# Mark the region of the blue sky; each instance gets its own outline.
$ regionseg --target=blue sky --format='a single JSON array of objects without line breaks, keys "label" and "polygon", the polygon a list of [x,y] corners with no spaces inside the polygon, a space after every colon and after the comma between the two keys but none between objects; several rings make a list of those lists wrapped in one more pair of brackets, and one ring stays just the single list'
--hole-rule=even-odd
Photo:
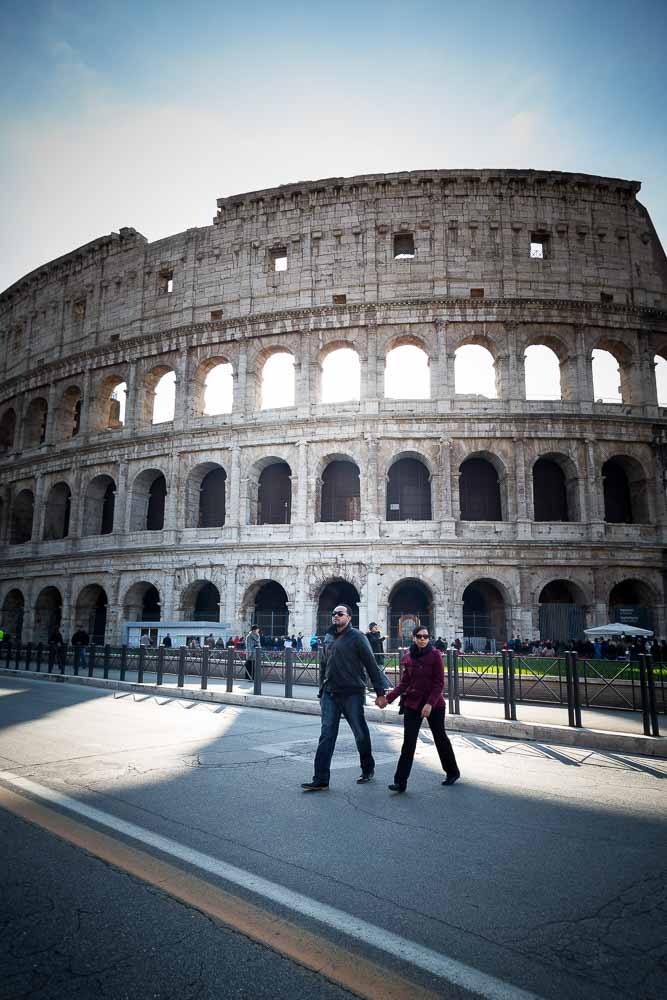
[{"label": "blue sky", "polygon": [[377,2],[220,2],[29,0],[24,3],[0,1],[0,190],[3,196],[0,235],[0,290],[38,265],[123,225],[134,226],[151,240],[212,221],[216,197],[293,181],[359,173],[432,168],[520,167],[579,171],[641,180],[641,197],[667,245],[667,58],[667,1],[584,0],[560,2]]}]

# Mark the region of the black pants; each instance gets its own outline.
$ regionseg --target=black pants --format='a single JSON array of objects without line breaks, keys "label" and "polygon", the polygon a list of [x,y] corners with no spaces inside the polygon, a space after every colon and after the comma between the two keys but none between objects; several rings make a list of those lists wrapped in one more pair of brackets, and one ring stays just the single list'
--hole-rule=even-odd
[{"label": "black pants", "polygon": [[254,658],[248,657],[245,662],[245,670],[247,679],[254,679]]},{"label": "black pants", "polygon": [[[423,720],[420,711],[405,707],[404,714],[404,737],[400,757],[396,769],[394,783],[405,788],[411,771],[420,727]],[[444,771],[449,774],[458,772],[458,767],[450,740],[446,734],[444,725],[445,711],[444,707],[432,710],[427,720],[434,738],[435,745]]]}]

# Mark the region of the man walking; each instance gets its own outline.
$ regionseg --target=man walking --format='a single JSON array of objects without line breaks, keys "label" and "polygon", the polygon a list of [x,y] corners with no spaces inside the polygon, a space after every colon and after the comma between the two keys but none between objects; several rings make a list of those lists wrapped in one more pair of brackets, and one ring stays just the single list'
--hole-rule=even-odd
[{"label": "man walking", "polygon": [[392,685],[388,677],[384,668],[384,642],[387,636],[383,636],[379,627],[376,622],[370,622],[366,634],[382,678],[385,693],[391,689]]},{"label": "man walking", "polygon": [[375,764],[372,754],[370,735],[364,714],[365,672],[370,678],[377,695],[384,695],[383,680],[370,646],[365,636],[351,625],[351,609],[346,605],[339,604],[334,608],[332,616],[333,624],[326,634],[320,671],[321,719],[321,731],[314,766],[313,781],[301,783],[305,792],[321,791],[329,787],[331,759],[335,748],[341,715],[345,717],[352,730],[360,757],[361,775],[356,781],[363,785],[373,779]]},{"label": "man walking", "polygon": [[261,648],[261,642],[259,626],[255,624],[251,628],[246,637],[245,642],[246,657],[245,664],[246,678],[252,680],[254,677],[254,673],[255,653],[258,648]]}]

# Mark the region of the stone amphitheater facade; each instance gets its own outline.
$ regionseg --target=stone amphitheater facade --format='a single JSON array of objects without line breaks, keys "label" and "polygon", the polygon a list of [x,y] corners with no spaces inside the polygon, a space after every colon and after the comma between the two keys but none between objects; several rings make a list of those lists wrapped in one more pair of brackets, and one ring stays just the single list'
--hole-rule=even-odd
[{"label": "stone amphitheater facade", "polygon": [[[538,636],[545,605],[556,603],[577,611],[579,624],[605,622],[619,607],[638,609],[665,635],[665,474],[667,411],[658,405],[654,359],[667,356],[667,260],[634,181],[559,172],[470,170],[413,172],[308,182],[219,199],[214,223],[150,243],[131,227],[104,236],[28,274],[0,295],[0,535],[2,623],[25,640],[42,641],[58,620],[66,637],[81,623],[101,641],[120,642],[126,620],[214,618],[238,633],[264,614],[278,627],[310,634],[337,600],[358,600],[360,620],[395,630],[414,613],[447,639],[462,634]],[[401,344],[417,345],[429,356],[431,399],[385,399],[384,372],[387,353]],[[323,360],[341,346],[355,349],[361,362],[361,399],[331,404],[320,401]],[[455,353],[468,344],[483,345],[494,357],[497,398],[455,393]],[[523,353],[531,345],[546,345],[559,357],[561,399],[526,400]],[[276,352],[292,353],[295,376],[294,406],[261,409],[262,366]],[[595,401],[590,359],[595,348],[608,350],[620,364],[622,404]],[[232,412],[206,416],[202,399],[207,373],[220,362],[233,366]],[[168,422],[152,423],[154,387],[166,372],[175,372],[175,413]],[[124,423],[111,392],[121,382],[128,388]]]}]

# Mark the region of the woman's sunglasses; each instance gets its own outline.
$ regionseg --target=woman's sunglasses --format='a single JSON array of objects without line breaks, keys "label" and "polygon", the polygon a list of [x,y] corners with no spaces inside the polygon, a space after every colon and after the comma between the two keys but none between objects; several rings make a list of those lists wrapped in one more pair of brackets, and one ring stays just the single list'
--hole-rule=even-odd
[{"label": "woman's sunglasses", "polygon": [[429,639],[429,634],[418,634],[414,637],[417,639],[423,639],[425,640]]}]

